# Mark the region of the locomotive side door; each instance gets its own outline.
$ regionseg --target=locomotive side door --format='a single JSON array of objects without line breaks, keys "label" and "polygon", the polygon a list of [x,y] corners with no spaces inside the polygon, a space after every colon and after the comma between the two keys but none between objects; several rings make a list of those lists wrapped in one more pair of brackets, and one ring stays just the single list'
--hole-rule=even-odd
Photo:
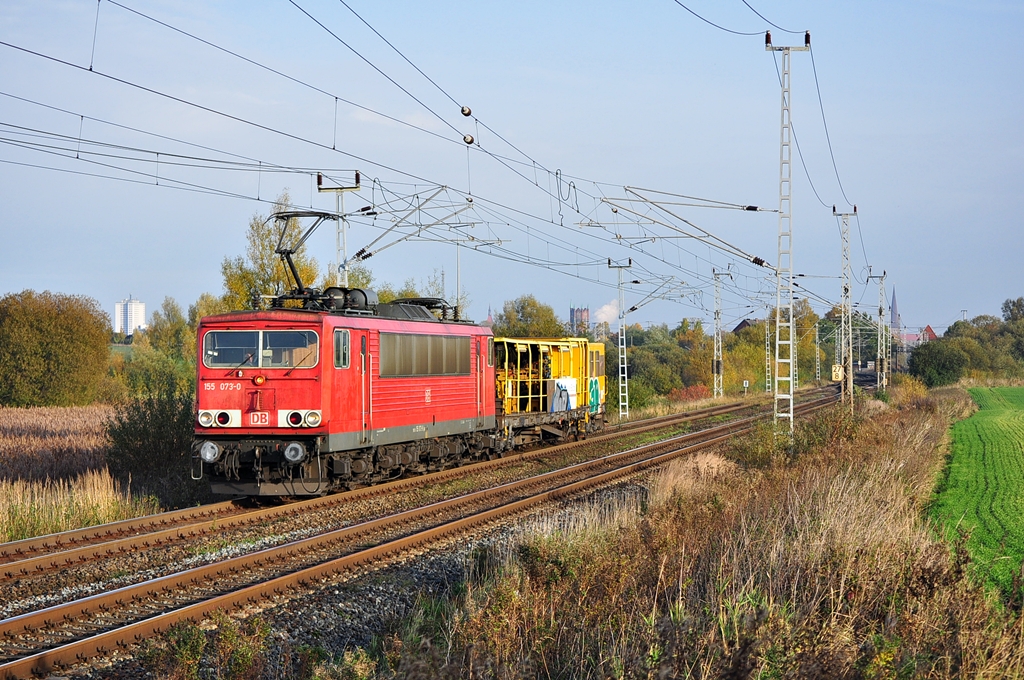
[{"label": "locomotive side door", "polygon": [[484,393],[483,384],[484,372],[482,346],[481,337],[476,337],[475,342],[476,384],[476,427],[481,427],[483,423],[482,402]]},{"label": "locomotive side door", "polygon": [[358,342],[359,354],[360,396],[360,414],[361,430],[360,443],[365,444],[369,443],[371,426],[371,407],[372,391],[371,387],[372,369],[372,357],[370,353],[368,331],[356,331],[354,341]]}]

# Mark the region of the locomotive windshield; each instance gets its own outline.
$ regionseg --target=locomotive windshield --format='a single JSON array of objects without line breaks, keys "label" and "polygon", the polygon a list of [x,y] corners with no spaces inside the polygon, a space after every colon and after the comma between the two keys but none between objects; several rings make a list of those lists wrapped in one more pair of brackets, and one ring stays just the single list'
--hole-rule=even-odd
[{"label": "locomotive windshield", "polygon": [[203,343],[203,363],[210,368],[227,368],[231,369],[251,367],[274,368],[310,368],[316,365],[318,358],[318,337],[315,332],[304,330],[269,331],[210,331],[205,335]]}]

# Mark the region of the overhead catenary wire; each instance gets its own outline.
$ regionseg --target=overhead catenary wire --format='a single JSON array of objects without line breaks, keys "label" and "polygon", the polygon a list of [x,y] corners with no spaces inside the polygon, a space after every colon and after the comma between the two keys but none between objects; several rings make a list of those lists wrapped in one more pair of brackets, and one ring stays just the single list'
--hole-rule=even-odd
[{"label": "overhead catenary wire", "polygon": [[[356,159],[362,162],[368,162],[371,164],[389,171],[394,172],[403,176],[412,178],[428,184],[433,184],[430,180],[398,170],[399,169],[376,163],[367,159],[362,159],[356,156]],[[531,219],[537,219],[558,226],[565,226],[559,224],[557,220],[545,220],[534,214],[527,212],[528,211],[517,210],[518,213],[527,216]],[[575,203],[567,201],[560,197],[560,204],[564,203],[577,213],[580,213],[579,207],[579,203]],[[274,130],[268,126],[262,126],[258,123],[256,123],[257,126],[277,132],[281,132],[294,138],[301,138],[282,131]],[[342,150],[337,150],[325,145],[319,145],[321,148],[334,150],[346,155],[353,156]],[[554,193],[560,189],[563,191],[566,185],[562,184],[557,187],[550,193]],[[165,152],[161,151],[153,151],[154,154],[159,153],[161,156],[161,160],[163,160]],[[147,88],[143,86],[139,86],[142,90],[153,92],[152,88]],[[199,105],[198,106],[204,110],[211,111],[210,108]],[[223,112],[213,110],[213,112],[223,115]],[[494,202],[494,206],[501,206],[499,202]],[[120,82],[125,82],[120,79],[116,78],[111,78]],[[132,159],[126,158],[123,160],[130,160],[134,161],[140,159]],[[98,74],[105,77],[111,77],[106,74]],[[196,105],[192,102],[184,102],[190,105]],[[607,243],[614,243],[614,240],[608,240]],[[242,120],[246,123],[250,124],[253,122]],[[228,117],[234,117],[232,115],[227,113]],[[643,247],[635,249],[638,250],[643,250]],[[538,232],[534,231],[534,238]],[[138,86],[133,83],[128,83],[134,86]],[[172,96],[171,98],[183,101]],[[509,161],[511,164],[518,161]],[[162,161],[166,164],[171,161]],[[163,96],[167,96],[162,93],[157,92]],[[553,241],[548,241],[548,243],[556,243]],[[75,65],[71,64],[77,68],[82,68]],[[265,161],[261,161],[258,163],[265,163]],[[310,140],[301,140],[305,142]],[[672,244],[672,246],[676,246],[676,244]],[[508,208],[508,206],[504,206],[503,207]],[[240,164],[238,167],[242,167]],[[531,183],[535,183],[533,180]]]},{"label": "overhead catenary wire", "polygon": [[678,5],[689,13],[703,22],[725,32],[736,35],[745,36],[763,35],[761,31],[749,32],[742,32],[727,28],[709,20],[688,7],[679,0],[672,0]]},{"label": "overhead catenary wire", "polygon": [[747,0],[742,0],[743,4],[747,6],[750,10],[760,18],[773,27],[785,33],[796,34],[801,34],[806,32],[804,31],[795,31],[786,29],[773,22],[768,19],[751,5]]}]

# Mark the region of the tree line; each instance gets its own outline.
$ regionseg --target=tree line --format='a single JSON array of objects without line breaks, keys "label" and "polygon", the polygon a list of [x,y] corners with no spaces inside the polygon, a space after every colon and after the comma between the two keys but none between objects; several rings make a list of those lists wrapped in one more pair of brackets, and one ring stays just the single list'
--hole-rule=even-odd
[{"label": "tree line", "polygon": [[979,379],[994,378],[1024,378],[1024,297],[1005,300],[1001,307],[1002,318],[990,315],[981,315],[967,321],[957,321],[948,328],[941,338],[921,345],[913,350],[908,361],[908,372],[919,377],[930,387],[955,383],[964,377]]}]

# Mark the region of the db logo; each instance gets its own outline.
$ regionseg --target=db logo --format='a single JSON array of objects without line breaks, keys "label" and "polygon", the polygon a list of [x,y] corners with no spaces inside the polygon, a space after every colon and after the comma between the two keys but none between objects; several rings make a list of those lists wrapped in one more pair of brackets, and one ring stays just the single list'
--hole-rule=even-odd
[{"label": "db logo", "polygon": [[255,426],[265,426],[270,424],[270,416],[269,412],[250,412],[250,425]]}]

